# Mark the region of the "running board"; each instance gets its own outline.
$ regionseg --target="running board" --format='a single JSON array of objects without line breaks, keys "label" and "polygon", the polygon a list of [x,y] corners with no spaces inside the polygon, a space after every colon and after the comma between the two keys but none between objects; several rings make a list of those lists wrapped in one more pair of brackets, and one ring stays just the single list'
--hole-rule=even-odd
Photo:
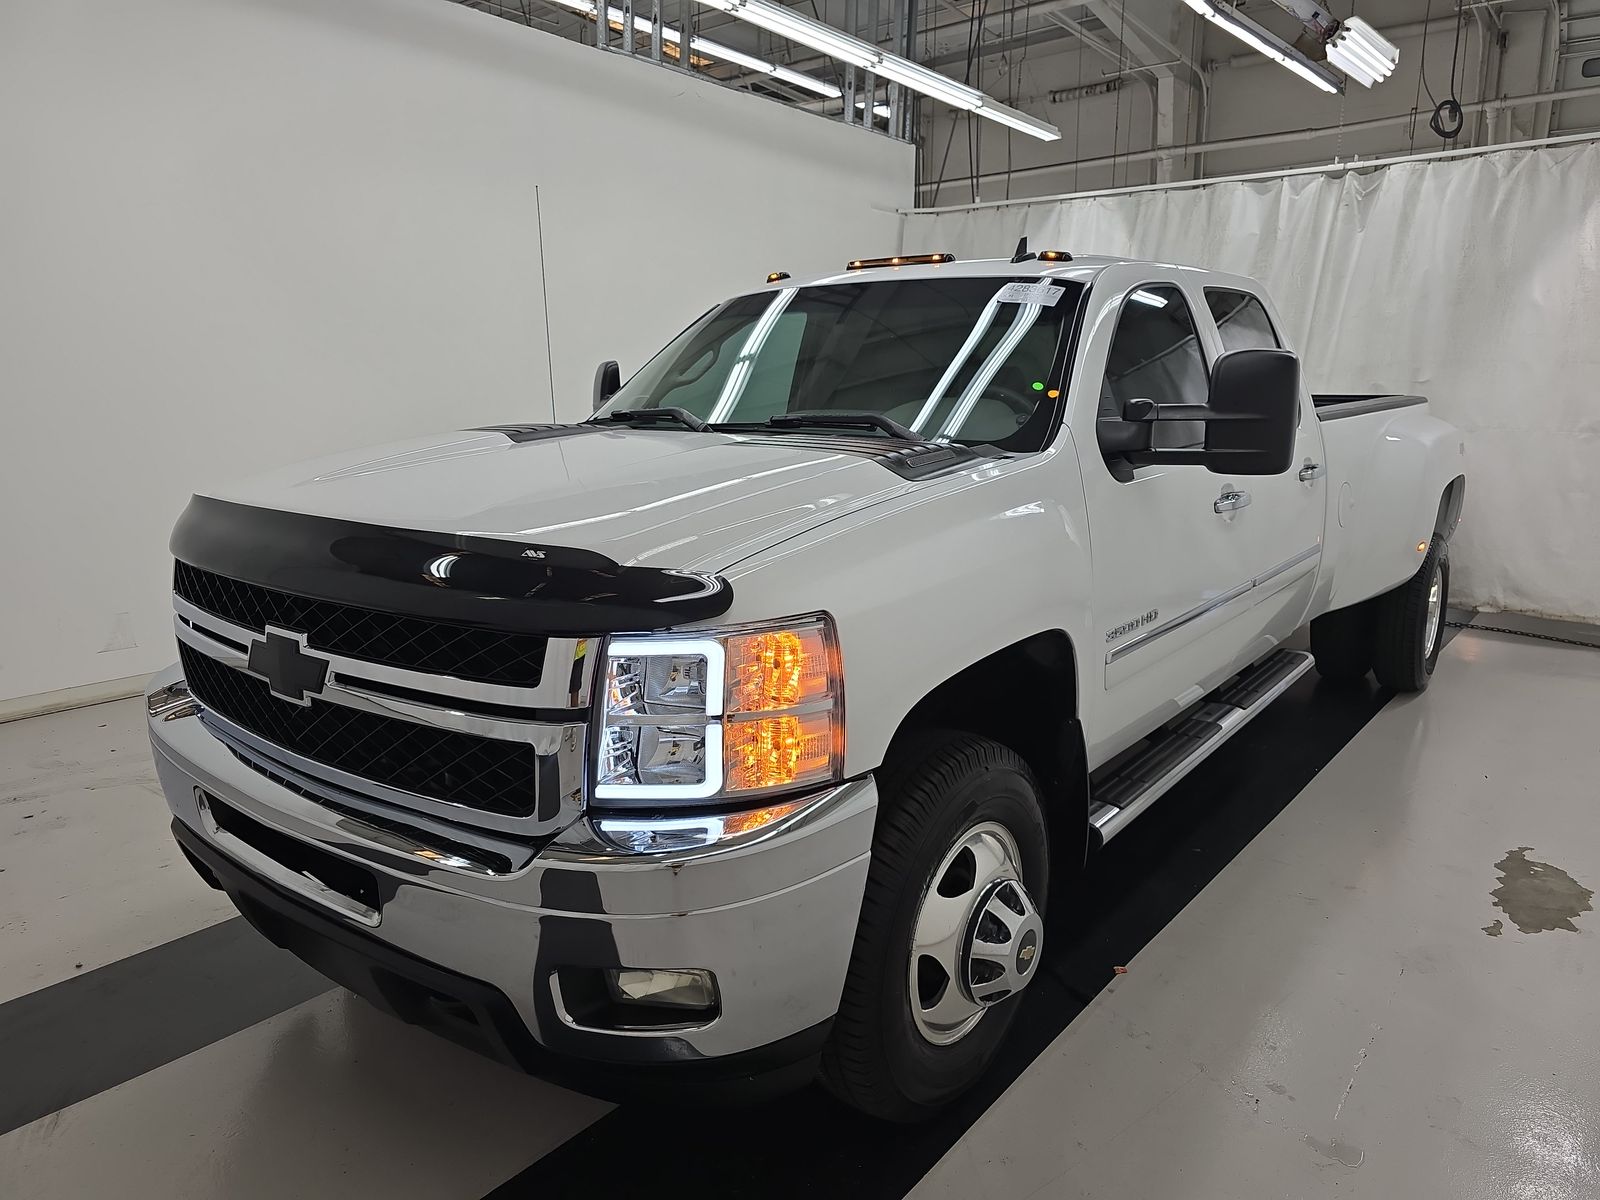
[{"label": "running board", "polygon": [[1150,736],[1142,749],[1091,784],[1090,821],[1106,842],[1269,705],[1314,664],[1311,654],[1279,649],[1202,698],[1198,705]]}]

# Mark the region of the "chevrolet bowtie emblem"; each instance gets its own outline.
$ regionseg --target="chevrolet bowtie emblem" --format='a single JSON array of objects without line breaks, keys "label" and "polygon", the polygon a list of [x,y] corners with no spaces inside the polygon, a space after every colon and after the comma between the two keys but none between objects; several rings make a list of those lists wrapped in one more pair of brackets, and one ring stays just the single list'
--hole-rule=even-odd
[{"label": "chevrolet bowtie emblem", "polygon": [[1029,962],[1034,958],[1037,951],[1037,945],[1034,943],[1029,943],[1021,948],[1018,954],[1019,959],[1025,962]]},{"label": "chevrolet bowtie emblem", "polygon": [[320,694],[325,684],[330,661],[306,651],[305,635],[268,626],[263,639],[251,643],[246,664],[250,672],[266,680],[273,695],[301,706],[309,705],[311,696]]}]

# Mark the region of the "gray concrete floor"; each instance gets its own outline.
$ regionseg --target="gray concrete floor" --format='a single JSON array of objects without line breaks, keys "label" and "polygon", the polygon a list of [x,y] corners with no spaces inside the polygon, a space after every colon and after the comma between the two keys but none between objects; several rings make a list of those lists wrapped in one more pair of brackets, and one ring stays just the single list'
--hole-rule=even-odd
[{"label": "gray concrete floor", "polygon": [[[1468,631],[1448,646],[1428,693],[1393,702],[1128,966],[923,1180],[914,1197],[1072,1197],[1165,1198],[1313,1197],[1590,1198],[1600,1195],[1600,1077],[1594,981],[1600,973],[1600,917],[1582,909],[1600,877],[1596,782],[1600,760],[1600,653]],[[1550,865],[1518,888],[1519,857]],[[1495,905],[1505,871],[1515,894]]]},{"label": "gray concrete floor", "polygon": [[0,1003],[106,964],[236,915],[228,900],[202,883],[182,857],[169,832],[170,815],[155,778],[146,732],[143,699],[129,699],[0,725]]},{"label": "gray concrete floor", "polygon": [[[1595,798],[1600,745],[1600,652],[1468,631],[1449,644],[1427,695],[1393,702],[1131,962],[922,1180],[917,1197],[1116,1197],[1120,1200],[1267,1197],[1600,1197],[1600,1081],[1594,980],[1600,977],[1600,916],[1581,907],[1600,876]],[[480,1196],[601,1116],[608,1106],[512,1073],[329,991],[0,1136],[0,1197]],[[135,701],[0,726],[0,1004],[233,917],[231,907],[197,880],[171,847]],[[631,1147],[641,1177],[664,1166],[691,1183],[695,1153],[715,1153],[734,1113],[703,1146]],[[755,1136],[783,1139],[754,1110],[745,1115]]]}]

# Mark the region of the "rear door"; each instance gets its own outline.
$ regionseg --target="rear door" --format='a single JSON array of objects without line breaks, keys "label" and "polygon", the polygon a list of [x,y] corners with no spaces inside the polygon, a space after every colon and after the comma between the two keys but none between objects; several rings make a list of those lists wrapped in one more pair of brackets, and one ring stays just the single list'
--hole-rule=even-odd
[{"label": "rear door", "polygon": [[[1254,583],[1251,597],[1260,640],[1247,649],[1248,658],[1260,656],[1299,627],[1309,608],[1322,549],[1326,480],[1320,422],[1314,414],[1307,385],[1302,377],[1296,452],[1289,470],[1279,475],[1235,480],[1236,487],[1250,496],[1250,504],[1239,512],[1237,523]],[[1210,325],[1216,336],[1216,354],[1244,349],[1287,348],[1258,290],[1243,280],[1220,284],[1211,275],[1201,289],[1206,303],[1201,323]]]}]

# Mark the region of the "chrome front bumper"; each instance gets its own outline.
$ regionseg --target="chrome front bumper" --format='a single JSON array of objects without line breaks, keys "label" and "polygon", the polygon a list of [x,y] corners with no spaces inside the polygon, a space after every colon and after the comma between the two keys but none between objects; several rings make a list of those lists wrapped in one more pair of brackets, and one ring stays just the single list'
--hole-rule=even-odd
[{"label": "chrome front bumper", "polygon": [[[526,861],[499,872],[406,834],[403,828],[340,812],[258,772],[217,739],[196,715],[173,715],[156,707],[149,724],[159,779],[192,858],[217,861],[271,892],[280,915],[354,935],[500,992],[538,1047],[564,1058],[623,1064],[660,1064],[747,1054],[825,1026],[837,1009],[858,920],[877,805],[877,789],[871,777],[820,791],[796,813],[742,840],[698,850],[663,854],[624,853],[603,844],[581,816]],[[696,1027],[621,1031],[583,1027],[566,1014],[555,973],[559,967],[607,967],[710,970],[716,976],[721,1006],[715,1018]],[[222,830],[204,809],[205,792],[272,830],[359,864],[377,876],[379,901],[370,906],[336,894]],[[182,678],[174,667],[151,681],[152,693]]]}]

